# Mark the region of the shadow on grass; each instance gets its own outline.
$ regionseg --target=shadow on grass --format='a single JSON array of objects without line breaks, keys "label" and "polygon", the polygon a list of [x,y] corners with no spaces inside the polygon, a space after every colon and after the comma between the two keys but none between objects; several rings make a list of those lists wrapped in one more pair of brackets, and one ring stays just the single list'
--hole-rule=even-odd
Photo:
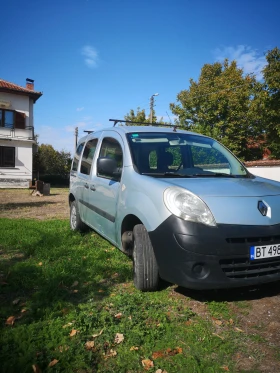
[{"label": "shadow on grass", "polygon": [[178,287],[174,290],[181,294],[199,301],[210,301],[223,302],[225,301],[230,302],[237,301],[254,300],[261,299],[267,297],[272,297],[276,296],[280,294],[280,280],[275,282],[258,285],[245,287],[223,289],[213,290],[197,290],[187,289],[182,287]]},{"label": "shadow on grass", "polygon": [[51,204],[55,204],[58,202],[46,201],[35,201],[35,200],[31,202],[21,202],[1,204],[0,202],[0,210],[11,210],[23,208],[28,207],[42,207]]}]

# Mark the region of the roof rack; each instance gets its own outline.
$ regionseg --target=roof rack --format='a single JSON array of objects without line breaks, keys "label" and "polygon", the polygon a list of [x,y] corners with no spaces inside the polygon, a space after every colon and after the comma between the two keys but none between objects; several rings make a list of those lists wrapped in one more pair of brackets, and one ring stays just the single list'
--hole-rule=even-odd
[{"label": "roof rack", "polygon": [[174,132],[176,132],[176,130],[177,126],[172,124],[153,123],[141,122],[136,122],[128,120],[110,119],[108,120],[114,122],[114,127],[119,123],[126,123],[127,126],[127,123],[132,124],[142,124],[148,126],[157,126],[168,127],[172,127]]},{"label": "roof rack", "polygon": [[84,130],[84,132],[89,134],[95,132],[92,130]]}]

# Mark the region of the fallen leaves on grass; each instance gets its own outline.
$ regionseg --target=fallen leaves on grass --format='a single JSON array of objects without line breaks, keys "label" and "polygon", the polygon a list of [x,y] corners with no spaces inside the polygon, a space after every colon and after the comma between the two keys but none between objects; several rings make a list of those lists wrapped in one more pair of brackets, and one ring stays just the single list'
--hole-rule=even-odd
[{"label": "fallen leaves on grass", "polygon": [[117,354],[117,352],[115,350],[111,349],[110,348],[109,353],[108,351],[104,357],[105,359],[116,356]]},{"label": "fallen leaves on grass", "polygon": [[224,322],[220,320],[213,317],[212,319],[215,324],[219,326],[221,326],[223,323]]},{"label": "fallen leaves on grass", "polygon": [[121,344],[119,343],[123,342],[124,338],[124,335],[120,333],[117,333],[115,337],[115,338],[114,342],[118,344]]},{"label": "fallen leaves on grass", "polygon": [[103,333],[103,329],[98,333],[91,336],[94,338],[95,338],[99,336]]},{"label": "fallen leaves on grass", "polygon": [[17,305],[20,301],[20,298],[16,299],[12,302],[13,305]]},{"label": "fallen leaves on grass", "polygon": [[41,369],[40,368],[37,364],[33,364],[32,367],[34,373],[41,373]]},{"label": "fallen leaves on grass", "polygon": [[58,348],[61,353],[66,352],[69,348],[69,346],[59,346]]},{"label": "fallen leaves on grass", "polygon": [[189,326],[193,324],[193,321],[191,320],[189,320],[185,322],[185,325]]},{"label": "fallen leaves on grass", "polygon": [[62,328],[65,328],[74,324],[72,322],[71,323],[70,321],[69,323],[64,325]]},{"label": "fallen leaves on grass", "polygon": [[139,350],[139,347],[135,346],[132,346],[130,349],[130,351],[135,351]]},{"label": "fallen leaves on grass", "polygon": [[155,373],[167,373],[167,371],[165,371],[167,370],[157,369]]},{"label": "fallen leaves on grass", "polygon": [[41,266],[44,264],[41,262],[39,262],[38,265]]},{"label": "fallen leaves on grass", "polygon": [[155,361],[155,359],[160,358],[166,356],[172,356],[183,353],[182,352],[182,348],[178,347],[174,348],[176,349],[167,348],[166,350],[161,351],[157,351],[152,354],[152,357]]},{"label": "fallen leaves on grass", "polygon": [[224,340],[224,337],[221,336],[215,333],[212,333],[212,335],[213,335],[223,340]]},{"label": "fallen leaves on grass", "polygon": [[92,350],[94,348],[95,342],[93,341],[89,341],[85,343],[85,348],[88,350]]},{"label": "fallen leaves on grass", "polygon": [[142,359],[142,365],[146,371],[147,370],[148,370],[154,367],[154,364],[152,360],[148,359],[144,359],[143,361]]},{"label": "fallen leaves on grass", "polygon": [[74,282],[71,286],[71,287],[75,287],[78,286],[79,282],[78,281],[74,281]]},{"label": "fallen leaves on grass", "polygon": [[235,327],[234,330],[239,332],[243,333],[245,332],[241,329],[237,327]]},{"label": "fallen leaves on grass", "polygon": [[8,317],[8,318],[5,323],[7,325],[12,325],[10,326],[14,325],[14,323],[16,319],[16,317],[15,316],[12,316]]},{"label": "fallen leaves on grass", "polygon": [[51,367],[55,365],[59,362],[59,360],[55,359],[53,360],[49,363],[48,367]]},{"label": "fallen leaves on grass", "polygon": [[114,315],[115,318],[120,319],[122,317],[122,313],[118,313]]},{"label": "fallen leaves on grass", "polygon": [[229,370],[228,366],[221,366],[220,368],[226,371],[230,371]]},{"label": "fallen leaves on grass", "polygon": [[72,329],[72,330],[69,335],[71,336],[69,337],[71,337],[75,336],[78,332],[78,330]]}]

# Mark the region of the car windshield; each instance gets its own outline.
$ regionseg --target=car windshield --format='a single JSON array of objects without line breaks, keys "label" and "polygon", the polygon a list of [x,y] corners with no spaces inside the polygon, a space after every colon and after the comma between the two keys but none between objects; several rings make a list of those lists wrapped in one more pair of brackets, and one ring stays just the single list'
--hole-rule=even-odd
[{"label": "car windshield", "polygon": [[210,138],[193,134],[157,132],[135,132],[127,134],[135,169],[138,173],[158,177],[248,177],[249,175],[242,163],[229,151],[222,145],[216,141]]}]

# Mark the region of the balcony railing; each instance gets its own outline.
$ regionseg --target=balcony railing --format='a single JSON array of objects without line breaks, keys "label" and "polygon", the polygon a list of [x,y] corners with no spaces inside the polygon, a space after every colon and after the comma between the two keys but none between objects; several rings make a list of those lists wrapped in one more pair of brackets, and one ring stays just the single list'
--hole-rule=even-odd
[{"label": "balcony railing", "polygon": [[14,126],[13,125],[9,125],[11,126],[0,127],[0,139],[3,138],[8,139],[21,140],[19,139],[26,140],[34,140],[34,128],[33,126],[29,126],[24,129],[14,128]]}]

